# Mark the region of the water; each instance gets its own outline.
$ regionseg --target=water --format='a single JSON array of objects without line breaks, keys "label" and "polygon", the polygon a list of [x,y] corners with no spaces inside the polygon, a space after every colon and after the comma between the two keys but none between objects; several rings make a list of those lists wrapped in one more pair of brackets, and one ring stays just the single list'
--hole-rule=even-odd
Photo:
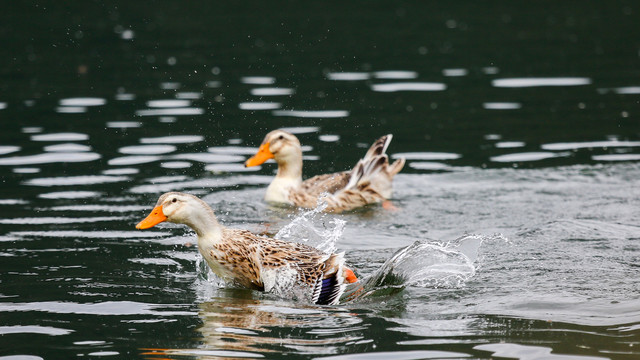
[{"label": "water", "polygon": [[[164,1],[150,6],[139,2],[62,4],[44,1],[13,4],[0,15],[5,32],[0,50],[0,207],[0,359],[81,358],[245,358],[422,359],[426,358],[631,359],[640,358],[640,290],[636,281],[639,261],[640,137],[637,25],[640,6],[631,1],[516,4],[510,2],[297,4],[268,2],[192,4]],[[364,285],[342,306],[325,307],[230,287],[210,278],[196,250],[194,233],[169,223],[144,232],[133,229],[164,191],[196,193],[212,206],[223,224],[343,252]],[[275,169],[274,163],[246,169],[242,164],[256,149],[265,134],[278,127],[296,133],[303,144],[306,176],[351,168],[378,136],[394,133],[389,155],[408,159],[394,183],[394,212],[374,206],[340,216],[304,213],[269,206],[260,201]]]}]

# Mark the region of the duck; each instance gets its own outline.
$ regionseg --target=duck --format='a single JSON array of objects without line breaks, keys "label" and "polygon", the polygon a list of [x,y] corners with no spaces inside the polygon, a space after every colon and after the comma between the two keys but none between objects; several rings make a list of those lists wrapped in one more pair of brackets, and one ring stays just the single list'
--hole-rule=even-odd
[{"label": "duck", "polygon": [[295,286],[302,286],[308,300],[317,305],[337,305],[347,285],[359,281],[353,271],[345,265],[344,252],[328,254],[308,245],[271,238],[255,234],[247,230],[228,228],[219,223],[211,207],[201,199],[193,195],[179,192],[168,192],[161,195],[149,215],[136,225],[136,229],[145,230],[163,222],[187,225],[196,233],[198,249],[212,271],[226,282],[233,283],[245,288],[267,292],[282,292],[281,285],[288,282]]},{"label": "duck", "polygon": [[401,157],[390,165],[386,151],[393,137],[391,134],[384,135],[374,142],[363,158],[359,160],[353,169],[336,173],[319,175],[315,176],[303,181],[302,176],[303,161],[301,143],[295,135],[283,130],[273,130],[266,135],[256,154],[245,161],[245,167],[251,167],[260,165],[270,159],[274,159],[277,164],[277,173],[275,177],[267,188],[264,199],[268,203],[293,206],[311,209],[318,207],[320,200],[327,203],[324,212],[339,213],[352,210],[369,204],[382,203],[392,196],[392,181],[394,176],[401,171],[405,163],[405,159]]}]

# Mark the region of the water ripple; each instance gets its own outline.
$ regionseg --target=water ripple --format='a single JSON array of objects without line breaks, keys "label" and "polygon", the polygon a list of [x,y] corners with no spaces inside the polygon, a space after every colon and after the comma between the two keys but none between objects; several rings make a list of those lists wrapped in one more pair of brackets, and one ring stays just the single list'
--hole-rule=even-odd
[{"label": "water ripple", "polygon": [[523,153],[518,153],[508,154],[491,157],[490,160],[494,162],[523,162],[536,161],[558,157],[563,155],[551,152],[525,152]]},{"label": "water ripple", "polygon": [[609,154],[605,155],[596,155],[592,156],[592,159],[596,161],[636,161],[640,160],[640,154]]},{"label": "water ripple", "polygon": [[280,108],[282,104],[281,103],[273,102],[244,102],[238,104],[239,109],[244,110],[254,111],[261,110],[272,110]]},{"label": "water ripple", "polygon": [[60,133],[40,134],[31,136],[31,141],[83,141],[89,139],[89,135],[80,133],[64,132],[66,133]]},{"label": "water ripple", "polygon": [[198,135],[176,135],[174,136],[170,136],[142,138],[140,140],[141,143],[146,144],[172,144],[193,143],[203,141],[205,137]]},{"label": "water ripple", "polygon": [[118,182],[130,180],[130,178],[125,176],[90,175],[86,175],[84,176],[54,177],[46,178],[36,178],[25,181],[24,184],[38,186],[59,186],[82,185],[102,184]]},{"label": "water ripple", "polygon": [[446,90],[447,86],[443,83],[411,82],[397,82],[399,83],[394,83],[376,84],[372,85],[372,90],[379,92],[388,92],[411,91],[441,91]]},{"label": "water ripple", "polygon": [[521,103],[511,102],[485,102],[487,103],[483,103],[483,108],[490,110],[510,110],[519,109],[523,106],[522,105]]},{"label": "water ripple", "polygon": [[247,76],[241,78],[240,81],[245,84],[262,85],[268,85],[273,84],[277,81],[274,77],[262,76]]},{"label": "water ripple", "polygon": [[172,145],[137,145],[135,146],[127,146],[123,147],[118,150],[119,152],[124,154],[141,155],[145,155],[164,154],[176,151],[176,147]]},{"label": "water ripple", "polygon": [[525,143],[524,142],[516,141],[505,141],[503,142],[499,142],[495,143],[495,147],[498,148],[513,148],[524,147],[525,145]]},{"label": "water ripple", "polygon": [[18,146],[0,146],[0,155],[2,155],[11,153],[19,151],[21,148]]},{"label": "water ripple", "polygon": [[80,238],[113,239],[130,239],[151,238],[166,237],[172,235],[171,233],[158,231],[147,232],[133,231],[89,231],[70,230],[66,231],[18,231],[12,232],[8,235],[14,236],[19,238],[30,237],[41,239],[44,238]]},{"label": "water ripple", "polygon": [[378,79],[414,79],[418,77],[418,73],[414,71],[392,70],[386,71],[377,71],[373,73],[374,77]]},{"label": "water ripple", "polygon": [[628,87],[624,87],[614,88],[613,91],[618,94],[640,94],[640,86],[630,86]]},{"label": "water ripple", "polygon": [[140,117],[149,116],[165,116],[169,115],[173,116],[184,115],[201,115],[205,113],[205,110],[201,108],[191,108],[186,107],[182,108],[170,108],[148,109],[138,110],[135,112],[136,116],[142,116]]},{"label": "water ripple", "polygon": [[103,98],[81,97],[73,98],[61,99],[59,103],[62,106],[72,106],[70,107],[78,106],[82,107],[91,106],[101,106],[106,104],[107,100]]},{"label": "water ripple", "polygon": [[101,193],[92,191],[63,191],[61,192],[54,192],[39,194],[38,197],[46,199],[83,199],[88,198],[97,197],[101,195]]},{"label": "water ripple", "polygon": [[295,92],[295,90],[291,88],[266,87],[264,88],[259,88],[251,89],[250,94],[256,96],[284,96],[293,95]]},{"label": "water ripple", "polygon": [[[0,335],[13,334],[40,334],[54,336],[63,335],[67,335],[75,331],[74,330],[58,328],[46,326],[31,325],[23,326],[18,325],[14,326],[0,326]],[[5,357],[0,357],[0,359],[5,359]]]},{"label": "water ripple", "polygon": [[148,155],[137,155],[135,156],[126,156],[114,158],[109,160],[108,163],[110,165],[116,165],[114,166],[123,165],[127,166],[130,165],[135,165],[149,163],[157,161],[162,158],[158,156]]},{"label": "water ripple", "polygon": [[84,303],[66,302],[49,301],[45,302],[10,303],[6,302],[0,303],[0,311],[9,312],[20,311],[18,312],[35,311],[60,314],[83,314],[117,316],[128,315],[138,316],[143,315],[166,316],[197,316],[196,312],[181,310],[166,310],[171,307],[180,308],[185,306],[180,305],[164,304],[154,304],[130,301],[112,301],[93,303]]},{"label": "water ripple", "polygon": [[221,147],[212,147],[208,148],[208,152],[219,154],[244,155],[253,155],[257,152],[258,148],[249,147],[231,146],[223,146]]},{"label": "water ripple", "polygon": [[279,129],[285,131],[292,133],[293,134],[302,134],[318,132],[320,129],[320,127],[314,126],[301,126],[297,127],[284,127]]},{"label": "water ripple", "polygon": [[361,72],[336,72],[332,73],[329,73],[326,75],[329,80],[346,81],[356,81],[367,80],[371,77],[369,73]]},{"label": "water ripple", "polygon": [[243,156],[231,155],[208,153],[184,153],[171,156],[170,159],[184,160],[188,160],[200,162],[205,163],[224,163],[243,162],[246,158]]},{"label": "water ripple", "polygon": [[591,78],[571,77],[559,77],[555,78],[514,78],[496,79],[491,82],[494,87],[517,88],[526,87],[555,86],[575,86],[588,85],[592,83]]},{"label": "water ripple", "polygon": [[191,101],[182,99],[169,99],[165,100],[151,100],[146,103],[147,107],[154,108],[174,108],[187,107],[191,106]]},{"label": "water ripple", "polygon": [[107,122],[106,125],[109,128],[117,128],[121,129],[130,128],[137,128],[141,127],[142,123],[141,122],[131,121],[110,121],[112,122]]},{"label": "water ripple", "polygon": [[453,68],[449,69],[443,69],[442,73],[443,73],[444,76],[451,77],[460,77],[468,75],[468,70],[463,68]]},{"label": "water ripple", "polygon": [[163,168],[170,169],[183,169],[191,167],[193,165],[189,162],[185,161],[169,161],[165,162],[163,162],[159,165]]},{"label": "water ripple", "polygon": [[62,224],[85,223],[112,221],[123,220],[127,218],[123,217],[85,217],[81,218],[63,217],[35,217],[33,218],[14,218],[8,219],[6,218],[0,219],[0,224],[32,225],[37,224]]},{"label": "water ripple", "polygon": [[393,159],[404,158],[407,160],[453,160],[461,158],[460,154],[453,153],[437,152],[408,152],[406,153],[395,153],[391,156]]},{"label": "water ripple", "polygon": [[573,354],[569,355],[556,354],[552,354],[553,349],[548,347],[540,346],[534,346],[506,343],[496,343],[492,344],[475,345],[474,349],[484,351],[491,352],[494,357],[503,358],[510,358],[526,360],[531,359],[562,360],[569,360],[573,359],[578,360],[604,360],[609,359],[608,357],[582,356]]},{"label": "water ripple", "polygon": [[66,152],[58,152],[54,153],[47,153],[34,155],[0,158],[0,165],[31,165],[36,164],[59,163],[86,162],[93,161],[101,158],[101,155],[93,152],[76,152],[72,153]]},{"label": "water ripple", "polygon": [[345,117],[349,116],[349,111],[343,110],[326,110],[322,111],[300,110],[276,110],[271,113],[275,116],[282,116],[304,118],[338,118]]},{"label": "water ripple", "polygon": [[599,148],[622,147],[640,147],[640,141],[627,141],[611,140],[609,141],[603,141],[581,142],[554,143],[550,143],[541,145],[541,148],[545,150],[573,150],[585,148]]},{"label": "water ripple", "polygon": [[63,143],[61,144],[50,145],[44,147],[44,150],[48,152],[83,152],[90,151],[91,147],[87,145],[78,144],[74,143]]}]

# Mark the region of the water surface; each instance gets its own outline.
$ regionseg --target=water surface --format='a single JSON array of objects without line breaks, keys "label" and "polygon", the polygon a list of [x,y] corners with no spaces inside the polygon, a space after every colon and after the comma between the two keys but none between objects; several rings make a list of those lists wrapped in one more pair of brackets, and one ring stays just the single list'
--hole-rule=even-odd
[{"label": "water surface", "polygon": [[[640,289],[636,283],[639,259],[640,139],[637,27],[638,5],[628,1],[518,4],[512,2],[440,4],[384,3],[287,4],[254,2],[240,4],[186,4],[163,0],[152,7],[143,3],[93,4],[15,3],[0,15],[5,33],[0,59],[0,164],[2,184],[0,188],[0,359],[82,358],[185,358],[476,359],[634,359],[640,357]],[[192,231],[169,223],[145,232],[134,230],[162,192],[175,190],[198,194],[213,207],[223,224],[346,252],[346,258],[367,285],[367,293],[336,307],[315,306],[283,297],[230,287],[211,277],[197,251]],[[248,170],[242,163],[256,151],[266,132],[281,127],[297,135],[303,144],[306,176],[351,168],[376,138],[391,132],[390,158],[406,157],[408,163],[394,182],[393,212],[374,206],[338,217],[271,207],[260,201],[276,169],[272,161]]]}]

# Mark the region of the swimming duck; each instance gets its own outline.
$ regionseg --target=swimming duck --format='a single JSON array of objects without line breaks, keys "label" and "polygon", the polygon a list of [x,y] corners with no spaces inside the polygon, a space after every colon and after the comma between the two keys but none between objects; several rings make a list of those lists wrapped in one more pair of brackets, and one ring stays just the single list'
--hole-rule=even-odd
[{"label": "swimming duck", "polygon": [[308,288],[309,298],[313,303],[322,305],[338,303],[347,283],[352,283],[358,281],[352,270],[344,265],[344,253],[326,254],[310,246],[280,240],[257,235],[245,230],[226,228],[218,222],[212,209],[202,200],[192,195],[178,192],[169,192],[161,195],[151,213],[143,220],[136,225],[136,229],[147,229],[165,221],[189,226],[197,235],[199,250],[213,272],[226,281],[232,282],[248,288],[267,292],[274,289],[275,281],[281,281],[278,276],[288,276],[287,280],[293,279],[291,283]]},{"label": "swimming duck", "polygon": [[363,158],[356,165],[352,170],[330,174],[318,175],[304,181],[302,179],[302,151],[300,142],[294,134],[281,130],[273,130],[266,135],[257,153],[245,162],[246,167],[257,166],[270,159],[274,159],[279,167],[274,179],[268,187],[264,199],[271,203],[292,205],[305,208],[314,208],[318,206],[318,198],[322,196],[324,201],[328,203],[324,211],[338,213],[351,210],[369,204],[382,202],[391,197],[392,189],[392,179],[403,167],[406,159],[400,158],[390,165],[386,150],[392,138],[391,134],[383,136],[374,142]]}]

